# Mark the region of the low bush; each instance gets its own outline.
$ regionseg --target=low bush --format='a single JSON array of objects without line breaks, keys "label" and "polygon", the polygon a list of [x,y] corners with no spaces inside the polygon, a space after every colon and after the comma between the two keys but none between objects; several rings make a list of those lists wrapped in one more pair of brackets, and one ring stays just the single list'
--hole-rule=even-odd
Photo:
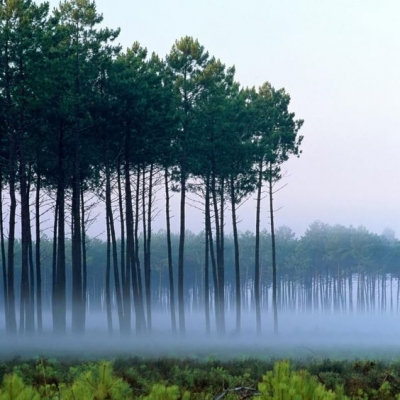
[{"label": "low bush", "polygon": [[41,399],[56,400],[96,400],[131,399],[154,400],[236,400],[240,399],[313,400],[342,400],[346,399],[363,400],[400,400],[399,361],[355,361],[307,360],[280,361],[274,362],[256,359],[249,359],[224,362],[215,359],[203,361],[188,359],[153,359],[147,360],[139,358],[85,363],[81,362],[74,363],[40,358],[35,360],[15,361],[1,364],[2,380],[0,387],[0,400],[37,400]]}]

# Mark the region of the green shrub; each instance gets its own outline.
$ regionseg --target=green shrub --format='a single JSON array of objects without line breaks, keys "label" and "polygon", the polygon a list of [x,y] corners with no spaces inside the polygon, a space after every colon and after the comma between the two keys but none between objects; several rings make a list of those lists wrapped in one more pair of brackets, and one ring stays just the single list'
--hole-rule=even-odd
[{"label": "green shrub", "polygon": [[126,399],[131,397],[131,390],[128,384],[120,378],[116,378],[113,374],[112,367],[109,362],[102,362],[88,367],[87,371],[83,373],[75,380],[71,386],[61,385],[60,390],[62,399],[69,400],[89,400],[93,399],[100,400],[113,400]]},{"label": "green shrub", "polygon": [[181,396],[180,390],[179,390],[178,386],[173,386],[167,387],[161,384],[155,384],[152,388],[150,394],[147,396],[143,397],[143,400],[178,400],[180,399],[185,400],[189,400],[190,395],[187,391]]},{"label": "green shrub", "polygon": [[266,400],[272,399],[277,400],[326,400],[347,399],[339,388],[337,394],[327,389],[305,370],[293,372],[290,369],[290,365],[288,361],[283,361],[275,364],[273,371],[269,371],[263,376],[262,381],[258,386],[259,390],[261,394],[260,398]]},{"label": "green shrub", "polygon": [[3,380],[3,384],[0,390],[0,400],[40,400],[40,395],[36,390],[29,386],[25,385],[21,377],[16,374],[12,374],[10,375],[6,375]]}]

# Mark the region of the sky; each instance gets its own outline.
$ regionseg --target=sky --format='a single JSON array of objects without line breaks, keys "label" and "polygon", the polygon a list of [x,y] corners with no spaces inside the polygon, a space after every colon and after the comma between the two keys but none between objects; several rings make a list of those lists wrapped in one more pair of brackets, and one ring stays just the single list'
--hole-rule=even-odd
[{"label": "sky", "polygon": [[[278,0],[194,0],[96,0],[97,10],[104,15],[104,25],[110,28],[122,28],[118,42],[126,49],[136,41],[162,57],[168,54],[175,40],[187,35],[197,38],[208,52],[228,66],[236,65],[236,81],[243,86],[259,86],[268,80],[275,88],[284,88],[291,96],[290,108],[304,124],[300,132],[304,137],[301,157],[289,160],[284,166],[286,175],[282,181],[283,188],[275,194],[276,224],[289,226],[300,236],[314,220],[319,220],[332,225],[365,226],[368,230],[380,234],[387,226],[400,235],[400,99],[400,2],[396,0]],[[255,203],[251,198],[241,209],[239,230],[254,230]],[[195,232],[202,229],[202,215],[193,208],[187,208],[190,216],[187,227]],[[261,226],[269,230],[267,202],[264,203]],[[177,229],[179,221],[177,215],[172,222]],[[57,6],[59,1],[50,0],[51,7]],[[160,219],[159,228],[164,227]]]}]

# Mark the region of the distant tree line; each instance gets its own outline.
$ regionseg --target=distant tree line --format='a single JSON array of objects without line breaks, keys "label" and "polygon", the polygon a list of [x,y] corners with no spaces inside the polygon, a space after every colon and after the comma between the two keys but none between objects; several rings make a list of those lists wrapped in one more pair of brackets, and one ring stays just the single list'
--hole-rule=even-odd
[{"label": "distant tree line", "polygon": [[[387,230],[381,235],[374,234],[362,227],[356,228],[338,225],[332,226],[318,221],[311,224],[302,237],[298,238],[289,227],[280,227],[276,230],[277,272],[277,305],[279,311],[326,313],[398,313],[400,305],[400,275],[398,265],[400,257],[400,241],[395,238],[392,231]],[[204,232],[196,234],[187,231],[185,257],[184,300],[186,313],[196,312],[204,315],[206,323],[205,294]],[[88,313],[102,312],[106,318],[108,304],[106,297],[107,242],[91,237],[87,243],[87,267],[88,271],[86,308]],[[152,257],[151,303],[155,311],[170,312],[170,294],[166,231],[160,231],[153,234],[151,253]],[[255,234],[251,232],[239,232],[241,275],[241,309],[255,316],[254,266],[255,244]],[[271,234],[264,230],[260,232],[261,264],[261,307],[264,314],[272,314]],[[230,234],[225,237],[225,312],[233,313],[236,307],[234,237]],[[52,282],[52,239],[42,238],[42,249],[43,309],[51,310]],[[171,243],[173,258],[173,274],[177,275],[177,262],[179,242],[179,234],[171,234]],[[117,309],[117,302],[113,279],[111,278],[110,307],[114,313]],[[67,256],[67,297],[70,302],[71,274],[71,258]],[[143,237],[139,236],[139,259],[143,259]],[[20,261],[21,239],[16,244],[16,258]],[[16,264],[16,279],[21,277],[21,264],[18,260]],[[215,291],[211,287],[209,301],[213,304]],[[66,242],[67,253],[70,253],[71,243],[70,238]],[[118,250],[122,243],[118,240]]]},{"label": "distant tree line", "polygon": [[[31,0],[0,1],[0,245],[3,299],[6,331],[11,334],[43,330],[43,302],[50,302],[54,333],[64,335],[67,329],[67,303],[71,304],[71,331],[77,334],[84,334],[88,300],[103,294],[109,330],[113,332],[115,316],[121,333],[130,333],[133,316],[136,332],[152,330],[152,305],[159,286],[153,285],[159,274],[166,289],[173,331],[185,332],[185,306],[192,270],[185,223],[188,191],[198,195],[198,205],[204,212],[203,250],[196,262],[203,266],[197,269],[195,293],[200,287],[207,332],[210,328],[210,314],[215,315],[218,333],[225,332],[225,313],[228,290],[227,247],[230,243],[225,232],[226,219],[230,219],[233,227],[234,283],[237,330],[240,331],[243,296],[243,271],[253,267],[252,287],[259,331],[261,318],[261,287],[265,250],[261,250],[261,201],[268,191],[271,228],[273,299],[276,314],[278,293],[273,212],[273,187],[281,177],[281,165],[292,155],[299,156],[302,137],[297,133],[303,124],[289,110],[290,96],[266,82],[259,88],[243,88],[235,80],[235,67],[228,68],[190,36],[177,40],[165,60],[135,43],[124,52],[114,43],[120,31],[98,27],[102,20],[93,1],[85,0],[66,0],[50,12],[48,3],[37,4]],[[252,266],[245,260],[237,225],[237,207],[251,195],[256,197],[256,220]],[[106,219],[105,255],[100,243],[103,260],[93,267],[89,256],[90,248],[86,232],[92,220],[91,208],[94,201],[103,203]],[[170,191],[180,192],[179,236],[172,235],[170,225]],[[165,213],[165,235],[154,235],[152,224],[156,211]],[[163,275],[153,248],[163,238]],[[43,237],[43,221],[51,219],[51,238]],[[155,198],[165,198],[164,210],[155,210]]]}]

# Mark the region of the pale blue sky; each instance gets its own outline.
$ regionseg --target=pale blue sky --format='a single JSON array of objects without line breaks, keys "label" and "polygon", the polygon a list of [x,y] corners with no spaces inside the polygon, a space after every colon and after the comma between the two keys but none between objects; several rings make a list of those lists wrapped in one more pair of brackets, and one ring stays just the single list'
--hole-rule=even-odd
[{"label": "pale blue sky", "polygon": [[[306,122],[301,132],[305,137],[302,158],[289,161],[286,166],[288,176],[283,181],[287,186],[276,195],[276,208],[282,207],[277,214],[277,225],[289,225],[300,235],[316,218],[331,224],[362,225],[379,234],[386,227],[392,227],[400,236],[400,77],[400,1],[396,0],[273,0],[250,0],[246,2],[235,0],[144,0],[97,0],[98,12],[103,13],[105,25],[111,28],[121,27],[120,43],[126,48],[136,41],[163,57],[168,53],[175,40],[186,35],[196,37],[210,53],[229,66],[236,65],[236,78],[244,86],[258,86],[267,81],[277,88],[284,87],[292,97],[292,110]],[[249,201],[243,208],[241,230],[254,229],[254,202]],[[188,225],[194,230],[201,229],[200,217],[193,211],[193,222]],[[266,207],[263,226],[268,228]],[[51,0],[51,6],[57,5],[58,1]]]}]

